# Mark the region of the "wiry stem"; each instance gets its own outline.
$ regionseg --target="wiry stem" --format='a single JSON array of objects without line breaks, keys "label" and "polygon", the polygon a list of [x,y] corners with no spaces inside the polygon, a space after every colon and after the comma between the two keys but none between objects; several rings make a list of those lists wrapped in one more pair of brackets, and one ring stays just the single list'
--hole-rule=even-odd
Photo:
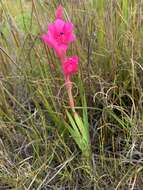
[{"label": "wiry stem", "polygon": [[66,75],[68,76],[65,76],[66,87],[67,89],[69,100],[69,104],[71,108],[73,113],[76,113],[75,109],[74,100],[72,93],[72,82],[70,80],[70,75]]}]

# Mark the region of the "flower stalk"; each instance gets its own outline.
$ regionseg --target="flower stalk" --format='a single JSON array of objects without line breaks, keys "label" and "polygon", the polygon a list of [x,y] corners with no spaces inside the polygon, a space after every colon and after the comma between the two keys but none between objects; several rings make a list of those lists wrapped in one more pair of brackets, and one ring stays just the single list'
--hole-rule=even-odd
[{"label": "flower stalk", "polygon": [[75,108],[74,99],[72,93],[72,82],[70,80],[70,76],[68,75],[69,76],[65,76],[65,82],[66,86],[69,99],[69,105],[73,113],[77,112],[75,110]]}]

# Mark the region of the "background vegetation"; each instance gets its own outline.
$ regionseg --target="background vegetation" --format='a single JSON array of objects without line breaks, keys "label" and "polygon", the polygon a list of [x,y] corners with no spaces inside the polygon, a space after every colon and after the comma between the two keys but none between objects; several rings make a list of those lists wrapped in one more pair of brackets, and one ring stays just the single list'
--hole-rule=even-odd
[{"label": "background vegetation", "polygon": [[[91,172],[82,160],[80,151],[66,129],[65,125],[68,121],[65,116],[65,112],[68,108],[67,94],[65,92],[64,80],[59,63],[53,51],[47,47],[42,43],[40,38],[41,34],[47,31],[47,23],[53,22],[55,9],[59,3],[57,0],[1,0],[0,3],[0,189],[30,190],[32,189],[41,190],[48,189],[52,190],[61,189],[71,189],[124,190],[143,190],[143,107],[143,36],[143,0],[66,0],[60,1],[64,7],[64,11],[65,19],[70,19],[75,25],[75,31],[77,38],[76,45],[71,46],[70,55],[76,54],[80,57],[79,70],[79,74],[73,77],[76,103],[76,108],[81,116],[84,109],[88,108],[88,117],[92,150],[92,157],[93,171]],[[83,94],[85,94],[87,106],[82,102]]]}]

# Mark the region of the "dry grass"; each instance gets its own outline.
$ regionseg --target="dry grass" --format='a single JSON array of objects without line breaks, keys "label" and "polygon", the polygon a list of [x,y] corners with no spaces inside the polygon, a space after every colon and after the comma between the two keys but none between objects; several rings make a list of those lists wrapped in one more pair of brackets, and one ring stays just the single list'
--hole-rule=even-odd
[{"label": "dry grass", "polygon": [[40,190],[49,189],[53,190],[60,189],[72,189],[123,190],[143,190],[143,178],[142,174],[143,166],[143,111],[142,107],[143,89],[143,61],[142,56],[143,32],[143,16],[142,14],[143,4],[142,0],[118,0],[112,0],[106,1],[102,0],[80,1],[62,1],[64,7],[65,19],[70,18],[75,25],[75,30],[77,37],[76,45],[71,47],[69,54],[77,54],[80,58],[80,70],[78,76],[74,76],[77,110],[81,115],[83,110],[82,101],[83,91],[86,97],[90,127],[90,136],[92,148],[92,155],[93,169],[91,172],[82,159],[81,153],[65,127],[67,120],[65,117],[65,110],[68,109],[67,96],[63,86],[64,82],[59,63],[52,50],[48,49],[40,40],[40,36],[46,29],[48,22],[52,22],[54,18],[54,11],[57,5],[57,1],[39,0],[26,1],[18,0],[1,0],[0,3],[0,189],[30,190],[33,189]]}]

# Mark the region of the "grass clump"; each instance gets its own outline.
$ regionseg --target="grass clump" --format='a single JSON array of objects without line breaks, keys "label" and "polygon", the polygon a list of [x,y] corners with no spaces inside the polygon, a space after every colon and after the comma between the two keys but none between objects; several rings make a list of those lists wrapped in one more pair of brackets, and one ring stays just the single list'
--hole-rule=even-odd
[{"label": "grass clump", "polygon": [[76,110],[83,119],[83,113],[88,117],[87,121],[89,126],[92,157],[92,172],[89,168],[87,164],[83,161],[81,152],[67,130],[71,125],[65,113],[70,110],[68,105],[64,82],[60,66],[54,52],[42,43],[40,37],[47,29],[47,23],[51,22],[54,17],[53,13],[59,3],[55,0],[51,4],[47,1],[34,0],[30,1],[10,1],[2,0],[0,3],[0,188],[20,190],[25,189],[90,189],[113,189],[117,190],[122,189],[143,189],[142,162],[143,151],[142,144],[142,137],[143,113],[142,104],[143,82],[142,76],[143,72],[142,45],[143,34],[142,11],[142,1],[116,0],[104,1],[95,0],[87,1],[61,1],[64,8],[64,13],[67,21],[70,17],[75,25],[75,31],[77,38],[76,45],[70,47],[69,54],[77,54],[80,59],[79,67],[80,69],[78,76],[74,76],[73,80],[75,84],[74,91],[76,102]]}]

